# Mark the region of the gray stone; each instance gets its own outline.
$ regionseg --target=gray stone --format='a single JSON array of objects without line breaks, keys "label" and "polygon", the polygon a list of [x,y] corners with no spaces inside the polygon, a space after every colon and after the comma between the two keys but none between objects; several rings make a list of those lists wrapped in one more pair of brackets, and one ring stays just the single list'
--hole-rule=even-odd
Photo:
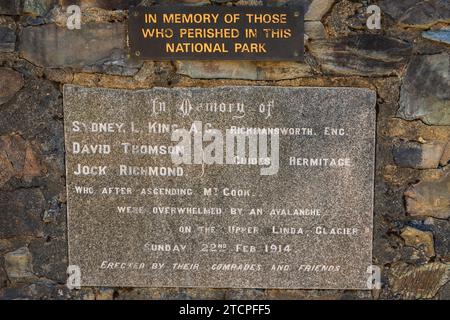
[{"label": "gray stone", "polygon": [[307,11],[306,12],[305,17],[305,21],[317,20],[320,21],[325,14],[329,11],[333,4],[334,4],[335,0],[313,0],[309,6]]},{"label": "gray stone", "polygon": [[33,270],[35,275],[39,277],[49,279],[61,283],[65,283],[67,278],[66,271],[68,266],[67,255],[67,243],[66,239],[44,239],[40,238],[32,241],[29,246],[30,251],[33,257]]},{"label": "gray stone", "polygon": [[414,27],[423,29],[428,28],[440,22],[450,22],[450,3],[446,0],[429,0],[425,1],[419,0],[404,0],[400,1],[382,0],[378,4],[381,8],[383,13],[385,13],[392,17],[395,21],[405,26]]},{"label": "gray stone", "polygon": [[[372,206],[376,96],[371,90],[356,88],[221,87],[217,88],[159,88],[136,91],[82,87],[66,85],[64,89],[64,113],[66,130],[69,250],[69,264],[81,266],[82,286],[261,288],[338,288],[367,289],[367,266],[371,264]],[[260,170],[268,166],[223,164],[226,149],[220,144],[214,153],[219,164],[174,164],[166,152],[151,155],[146,150],[149,144],[175,147],[170,137],[175,127],[188,128],[202,134],[207,122],[216,130],[215,142],[221,141],[218,135],[234,125],[240,128],[296,128],[290,134],[281,129],[279,167],[265,175]],[[79,154],[74,146],[78,142],[89,145],[108,144],[112,152],[86,154],[90,147]],[[122,123],[122,131],[114,133],[96,132],[96,123]],[[81,166],[105,166],[100,175],[78,174]],[[142,207],[136,211],[119,213],[121,206]],[[227,196],[230,189],[248,190],[238,196]],[[276,166],[277,149],[271,149],[271,165]],[[124,150],[123,142],[146,146]],[[282,264],[289,265],[289,272],[271,270]],[[325,160],[320,164],[313,159],[341,159],[338,164]],[[76,186],[91,186],[93,191],[84,193]],[[214,233],[200,231],[203,226],[215,227]],[[153,263],[165,263],[161,269],[152,269]],[[211,145],[205,141],[203,159]],[[241,250],[240,243],[256,247]],[[178,263],[188,263],[179,269],[172,267]],[[239,208],[244,211],[235,215],[232,208]],[[184,226],[191,228],[191,232],[183,233]],[[259,210],[260,215],[252,215],[252,210]],[[343,129],[334,131],[330,127]]]},{"label": "gray stone", "polygon": [[320,21],[309,21],[305,22],[305,34],[307,35],[308,39],[325,39],[327,36],[325,29],[323,25]]},{"label": "gray stone", "polygon": [[364,34],[339,38],[331,40],[319,40],[308,42],[308,48],[311,53],[317,60],[320,64],[322,69],[325,73],[367,76],[382,76],[396,74],[400,74],[402,68],[406,63],[412,49],[411,45],[396,39],[374,34]]},{"label": "gray stone", "polygon": [[81,30],[70,30],[51,24],[41,26],[29,27],[24,28],[20,40],[20,53],[22,57],[39,66],[52,68],[71,67],[80,69],[86,66],[94,65],[101,61],[106,61],[119,51],[125,50],[126,28],[124,24],[118,23],[86,23]]},{"label": "gray stone", "polygon": [[0,106],[5,103],[12,99],[17,92],[23,87],[24,83],[23,78],[21,74],[11,69],[7,68],[0,68]]},{"label": "gray stone", "polygon": [[102,73],[114,75],[128,76],[132,76],[136,74],[143,65],[143,60],[133,60],[128,58],[124,50],[120,49],[112,50],[110,56],[104,59],[95,62],[95,64],[86,66],[81,70],[84,72],[89,72]]},{"label": "gray stone", "polygon": [[425,38],[430,40],[447,44],[450,44],[450,28],[442,28],[444,29],[436,30],[431,30],[423,32],[422,35]]},{"label": "gray stone", "polygon": [[12,28],[5,26],[1,26],[0,24],[0,52],[14,52],[15,50],[16,36],[15,32]]},{"label": "gray stone", "polygon": [[0,1],[0,14],[9,15],[16,15],[20,14],[20,10],[21,0],[2,0],[4,1]]},{"label": "gray stone", "polygon": [[450,197],[448,196],[450,193],[450,175],[448,175],[437,181],[423,181],[410,187],[404,194],[406,201],[406,208],[409,215],[416,216],[428,216],[442,219],[446,219],[450,217]]},{"label": "gray stone", "polygon": [[401,167],[424,169],[432,169],[437,168],[441,164],[441,160],[446,146],[446,142],[441,142],[437,141],[425,143],[421,143],[409,141],[401,141],[399,144],[394,146],[393,151],[394,162]]},{"label": "gray stone", "polygon": [[0,211],[2,214],[2,221],[6,222],[0,224],[0,237],[5,238],[20,236],[42,236],[42,227],[41,215],[43,214],[45,206],[45,199],[40,189],[35,188],[33,189],[22,189],[12,192],[0,192]]},{"label": "gray stone", "polygon": [[383,13],[387,14],[397,21],[410,9],[420,2],[422,2],[422,0],[404,0],[400,1],[384,0],[379,0],[378,3]]},{"label": "gray stone", "polygon": [[432,232],[434,239],[434,245],[437,257],[443,262],[450,263],[450,239],[448,235],[450,234],[450,223],[447,222],[449,221],[432,218],[427,218],[418,228],[423,229],[421,230]]},{"label": "gray stone", "polygon": [[23,13],[25,14],[29,14],[35,16],[44,16],[52,7],[52,6],[56,4],[58,0],[23,0]]},{"label": "gray stone", "polygon": [[450,2],[447,0],[430,0],[426,1],[421,1],[411,8],[405,11],[405,13],[400,17],[399,22],[402,25],[415,27],[420,28],[428,28],[438,23],[443,22],[450,23]]},{"label": "gray stone", "polygon": [[5,266],[9,279],[26,278],[32,277],[33,275],[32,257],[30,252],[27,247],[23,247],[8,253],[4,256],[5,260]]},{"label": "gray stone", "polygon": [[397,113],[398,116],[407,120],[414,120],[419,119],[427,124],[434,125],[450,125],[450,92],[449,88],[450,74],[450,56],[447,52],[442,54],[421,56],[414,56],[409,63],[408,69],[401,88],[400,99],[400,107]]},{"label": "gray stone", "polygon": [[30,180],[34,177],[41,176],[45,171],[45,170],[39,158],[33,148],[30,142],[24,140],[19,134],[14,133],[8,135],[0,136],[0,188],[13,177],[20,179]]}]

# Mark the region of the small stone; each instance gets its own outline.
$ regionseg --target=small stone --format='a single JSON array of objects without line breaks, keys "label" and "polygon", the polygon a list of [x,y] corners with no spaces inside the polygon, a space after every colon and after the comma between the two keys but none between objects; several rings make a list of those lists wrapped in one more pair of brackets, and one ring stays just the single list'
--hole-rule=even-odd
[{"label": "small stone", "polygon": [[[427,1],[422,1],[418,2],[412,7],[405,11],[403,15],[399,18],[399,23],[404,26],[420,28],[428,28],[436,24],[441,22],[446,23],[450,22],[450,2],[447,0],[429,0]],[[400,2],[399,0],[394,2]]]},{"label": "small stone", "polygon": [[2,220],[6,223],[0,223],[0,238],[10,238],[18,236],[24,237],[29,236],[37,237],[38,236],[42,236],[43,224],[41,216],[45,208],[45,199],[42,191],[38,188],[32,188],[28,189],[19,189],[13,192],[0,192],[0,209]]},{"label": "small stone", "polygon": [[402,231],[400,235],[404,240],[406,245],[413,247],[417,249],[423,249],[427,257],[431,257],[435,256],[434,243],[433,239],[433,235],[431,232],[423,231],[410,227],[405,227]]},{"label": "small stone", "polygon": [[91,65],[83,67],[82,72],[91,72],[108,74],[112,75],[131,76],[135,75],[143,65],[143,60],[137,60],[129,59],[126,54],[124,50],[120,49],[116,49],[111,51],[109,57],[100,60]]},{"label": "small stone", "polygon": [[4,0],[0,1],[0,14],[9,15],[16,15],[20,14],[20,10],[21,0]]},{"label": "small stone", "polygon": [[443,166],[445,166],[449,164],[450,162],[450,141],[449,141],[444,148],[444,150],[441,157],[440,161],[440,165]]},{"label": "small stone", "polygon": [[59,0],[59,4],[64,7],[66,7],[72,5],[77,5],[84,9],[84,8],[95,7],[111,10],[118,9],[128,9],[130,1],[128,0]]},{"label": "small stone", "polygon": [[33,276],[32,256],[30,252],[27,247],[23,247],[8,253],[4,255],[5,261],[5,266],[9,279],[16,278],[14,279],[21,278],[28,278]]},{"label": "small stone", "polygon": [[0,136],[0,170],[0,186],[7,182],[10,178],[14,177],[26,180],[42,175],[46,171],[42,165],[40,160],[34,151],[30,143],[24,140],[20,135],[14,133],[9,135]]},{"label": "small stone", "polygon": [[309,21],[305,22],[305,33],[308,37],[308,39],[325,39],[327,36],[325,29],[323,25],[320,21]]},{"label": "small stone", "polygon": [[0,106],[5,103],[12,99],[15,94],[24,86],[24,81],[21,74],[11,69],[5,68],[0,68]]},{"label": "small stone", "polygon": [[11,28],[7,26],[0,26],[0,52],[14,52],[15,50],[16,36],[15,31]]},{"label": "small stone", "polygon": [[96,294],[95,295],[95,300],[113,300],[114,296],[114,289],[108,288],[100,288]]},{"label": "small stone", "polygon": [[329,11],[333,4],[334,4],[335,0],[313,0],[311,4],[309,6],[307,11],[305,15],[305,21],[320,21],[325,14]]},{"label": "small stone", "polygon": [[401,262],[397,262],[391,266],[389,281],[393,292],[407,299],[430,299],[434,297],[442,286],[444,286],[450,277],[450,269],[448,265],[443,263],[431,263],[419,266],[414,266]]},{"label": "small stone", "polygon": [[118,51],[125,51],[126,28],[124,24],[120,23],[86,23],[81,30],[71,30],[51,24],[41,26],[29,27],[24,28],[22,33],[20,45],[20,53],[22,57],[39,66],[52,68],[71,67],[80,69],[86,66],[94,65],[102,61],[110,61],[109,58]]},{"label": "small stone", "polygon": [[53,239],[45,237],[47,238],[40,238],[32,240],[29,245],[29,249],[33,257],[33,270],[35,275],[44,278],[52,280],[61,283],[65,283],[67,276],[67,267],[68,263],[67,258],[67,242],[63,239]]},{"label": "small stone", "polygon": [[56,2],[56,0],[24,0],[23,5],[23,13],[28,14],[30,14],[34,16],[44,16],[51,8]]},{"label": "small stone", "polygon": [[432,169],[439,167],[446,143],[437,141],[426,143],[421,143],[410,141],[403,141],[399,144],[394,146],[393,151],[394,162],[401,167],[421,169]]},{"label": "small stone", "polygon": [[177,73],[188,76],[192,78],[205,79],[233,79],[256,80],[276,80],[291,79],[306,76],[311,74],[311,70],[309,66],[305,64],[294,62],[264,62],[242,61],[176,61]]},{"label": "small stone", "polygon": [[422,181],[408,188],[404,194],[406,202],[406,212],[412,216],[417,216],[434,217],[440,219],[446,219],[450,217],[450,174],[448,174],[440,180],[436,181]]},{"label": "small stone", "polygon": [[398,116],[406,120],[413,120],[420,119],[425,123],[431,125],[450,125],[450,92],[449,88],[450,74],[450,54],[446,53],[433,55],[415,56],[410,61],[407,72],[402,85],[400,95],[400,107],[397,113]]},{"label": "small stone", "polygon": [[407,12],[407,10],[412,8],[413,7],[418,3],[422,1],[423,0],[403,0],[399,1],[385,0],[379,0],[378,3],[383,13],[384,13],[390,16],[395,20],[398,21],[401,17],[403,15]]},{"label": "small stone", "polygon": [[358,75],[367,77],[372,76],[379,76],[395,74],[400,74],[403,67],[405,65],[412,48],[411,45],[396,39],[386,37],[381,35],[369,34],[364,34],[360,35],[350,36],[326,40],[318,40],[307,43],[308,48],[312,54],[320,64],[324,72],[334,74]]},{"label": "small stone", "polygon": [[421,33],[423,37],[430,40],[439,42],[447,44],[450,44],[450,28],[444,28],[446,29],[436,30],[432,30]]}]

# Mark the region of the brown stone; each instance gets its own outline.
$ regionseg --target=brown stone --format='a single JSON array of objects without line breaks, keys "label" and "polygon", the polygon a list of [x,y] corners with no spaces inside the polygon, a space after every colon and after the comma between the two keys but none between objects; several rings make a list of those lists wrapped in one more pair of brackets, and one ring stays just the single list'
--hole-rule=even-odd
[{"label": "brown stone", "polygon": [[30,252],[27,247],[22,247],[12,252],[5,254],[4,259],[5,257],[5,266],[9,279],[22,278],[27,278],[33,276],[32,265],[32,257]]},{"label": "brown stone", "polygon": [[177,71],[179,74],[186,75],[192,78],[205,79],[233,79],[256,80],[275,80],[292,79],[311,75],[311,68],[306,64],[294,62],[264,62],[242,61],[177,61]]},{"label": "brown stone", "polygon": [[401,234],[400,234],[404,241],[405,241],[405,245],[413,247],[417,249],[423,249],[427,257],[433,257],[435,254],[433,236],[432,232],[422,231],[408,226],[402,230]]},{"label": "brown stone", "polygon": [[9,135],[0,136],[0,168],[2,169],[0,172],[0,186],[7,182],[10,178],[15,177],[27,180],[39,176],[44,173],[45,170],[40,160],[34,151],[30,143],[30,142],[24,140],[20,135],[14,133]]},{"label": "brown stone", "polygon": [[407,213],[413,216],[429,216],[442,219],[446,219],[450,217],[450,175],[448,174],[438,181],[423,181],[408,188],[404,194],[406,201],[406,207]]},{"label": "brown stone", "polygon": [[391,267],[390,274],[391,272],[390,281],[393,292],[407,299],[429,299],[434,297],[442,286],[449,280],[450,274],[450,270],[448,264],[438,263],[431,263],[420,266],[413,266],[402,262],[398,262]]},{"label": "brown stone", "polygon": [[24,83],[23,79],[21,74],[11,69],[5,68],[0,68],[0,105],[1,105],[7,102],[23,87]]}]

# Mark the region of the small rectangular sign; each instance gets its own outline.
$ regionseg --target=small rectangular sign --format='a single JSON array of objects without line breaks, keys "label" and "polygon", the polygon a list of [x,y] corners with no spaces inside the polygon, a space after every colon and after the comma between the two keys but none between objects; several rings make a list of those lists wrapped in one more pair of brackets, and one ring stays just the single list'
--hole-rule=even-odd
[{"label": "small rectangular sign", "polygon": [[129,41],[132,55],[141,59],[162,60],[250,60],[299,61],[303,60],[304,48],[304,13],[302,7],[236,7],[214,6],[193,7],[181,6],[153,6],[131,8],[129,18]]}]

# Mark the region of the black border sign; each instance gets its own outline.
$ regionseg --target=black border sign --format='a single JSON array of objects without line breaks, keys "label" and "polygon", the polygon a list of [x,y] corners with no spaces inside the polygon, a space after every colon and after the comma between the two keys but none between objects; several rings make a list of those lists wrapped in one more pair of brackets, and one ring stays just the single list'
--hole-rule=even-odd
[{"label": "black border sign", "polygon": [[167,6],[131,7],[129,13],[129,43],[132,56],[142,59],[155,60],[226,60],[303,61],[304,53],[304,12],[302,6],[276,7],[257,6],[252,7],[206,6],[196,7],[178,6]]}]

